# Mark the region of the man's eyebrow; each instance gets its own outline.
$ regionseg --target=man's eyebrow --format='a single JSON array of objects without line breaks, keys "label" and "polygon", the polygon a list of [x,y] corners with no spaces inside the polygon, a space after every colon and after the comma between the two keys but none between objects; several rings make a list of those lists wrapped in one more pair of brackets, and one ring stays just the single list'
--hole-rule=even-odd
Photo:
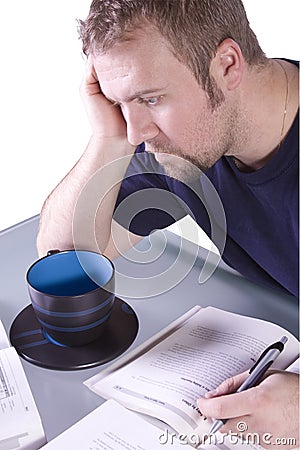
[{"label": "man's eyebrow", "polygon": [[[133,94],[129,96],[126,96],[123,101],[127,103],[131,102],[136,99],[148,94],[158,95],[158,93],[162,91],[167,87],[165,86],[166,87],[153,88],[149,89],[145,89],[138,91],[137,91]],[[119,104],[119,102],[111,99],[109,97],[105,97],[112,103],[115,104]]]}]

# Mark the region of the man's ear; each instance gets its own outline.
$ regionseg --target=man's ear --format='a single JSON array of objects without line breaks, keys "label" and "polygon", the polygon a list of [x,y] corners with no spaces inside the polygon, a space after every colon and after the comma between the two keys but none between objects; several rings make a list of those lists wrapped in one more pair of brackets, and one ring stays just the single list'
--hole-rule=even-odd
[{"label": "man's ear", "polygon": [[234,40],[227,38],[218,46],[215,56],[211,61],[210,72],[213,77],[221,88],[229,90],[233,90],[238,87],[242,79],[245,63],[241,50],[239,46]]}]

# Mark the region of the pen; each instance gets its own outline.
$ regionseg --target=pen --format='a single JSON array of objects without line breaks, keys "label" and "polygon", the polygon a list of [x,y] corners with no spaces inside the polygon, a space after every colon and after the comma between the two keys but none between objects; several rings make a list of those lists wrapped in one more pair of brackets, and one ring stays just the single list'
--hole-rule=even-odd
[{"label": "pen", "polygon": [[[249,374],[247,378],[237,390],[236,392],[241,392],[246,390],[256,385],[260,382],[262,378],[265,373],[273,363],[283,350],[284,346],[288,339],[285,335],[280,340],[266,348],[252,368],[250,369]],[[209,434],[214,434],[225,424],[228,419],[216,419],[213,423],[209,432]]]}]

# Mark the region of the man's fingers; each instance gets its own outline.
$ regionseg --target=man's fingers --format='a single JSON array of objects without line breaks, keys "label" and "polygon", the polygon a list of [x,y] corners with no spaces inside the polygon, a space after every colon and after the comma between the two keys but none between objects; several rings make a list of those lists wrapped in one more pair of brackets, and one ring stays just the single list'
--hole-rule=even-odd
[{"label": "man's fingers", "polygon": [[248,390],[238,393],[223,395],[219,397],[207,398],[198,398],[198,406],[204,416],[212,418],[225,419],[234,418],[251,414],[255,408],[257,395],[256,394],[258,387],[255,387]]},{"label": "man's fingers", "polygon": [[237,390],[250,373],[246,371],[233,377],[227,379],[218,386],[215,390],[211,391],[208,392],[205,396],[206,398],[210,398],[228,394],[236,392]]},{"label": "man's fingers", "polygon": [[84,77],[81,84],[81,91],[82,95],[94,96],[96,94],[102,94],[100,86],[91,55],[89,55],[86,65]]}]

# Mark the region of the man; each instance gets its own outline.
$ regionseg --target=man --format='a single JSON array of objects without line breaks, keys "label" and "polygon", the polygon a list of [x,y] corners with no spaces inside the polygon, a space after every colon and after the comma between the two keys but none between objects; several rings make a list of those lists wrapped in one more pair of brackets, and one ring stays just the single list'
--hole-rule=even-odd
[{"label": "man", "polygon": [[[130,229],[132,241],[156,228],[162,228],[189,211],[203,229],[210,233],[209,201],[197,170],[205,173],[220,197],[226,216],[227,232],[223,255],[224,260],[251,280],[298,296],[298,161],[298,66],[288,60],[270,60],[266,58],[249,26],[242,3],[238,0],[94,0],[87,20],[80,23],[80,33],[88,60],[86,73],[81,90],[92,128],[92,137],[86,150],[76,165],[48,198],[43,208],[38,239],[39,254],[43,254],[50,248],[97,248],[111,256],[115,245],[111,233],[113,216],[116,209],[118,223]],[[234,430],[238,421],[243,420],[248,424],[248,432],[267,432],[279,437],[298,437],[298,377],[291,373],[276,373],[269,376],[257,387],[241,394],[223,395],[235,391],[245,375],[238,376],[222,385],[207,399],[198,400],[200,409],[209,417],[231,418],[221,431]],[[150,187],[173,194],[169,213],[160,208],[155,212],[142,203],[126,217],[127,204],[126,199],[135,193]],[[205,202],[194,193],[191,187],[198,184],[204,194]],[[98,203],[91,197],[96,190]],[[122,227],[115,225],[119,232]]]}]

